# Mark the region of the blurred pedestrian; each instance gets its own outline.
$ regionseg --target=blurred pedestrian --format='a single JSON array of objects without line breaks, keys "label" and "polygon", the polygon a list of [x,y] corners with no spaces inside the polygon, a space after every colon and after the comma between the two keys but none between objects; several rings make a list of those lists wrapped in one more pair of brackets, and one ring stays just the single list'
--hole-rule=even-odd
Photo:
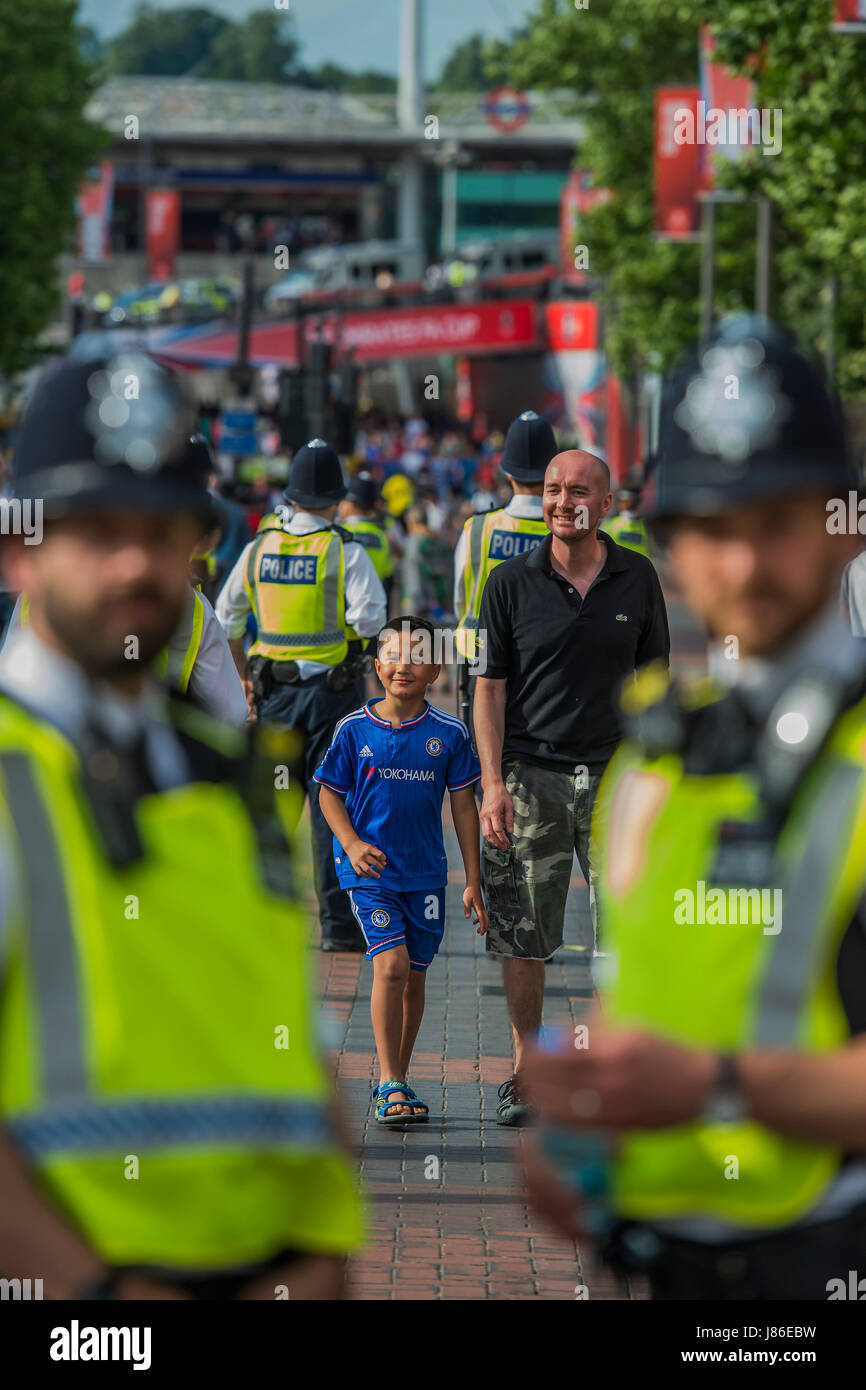
[{"label": "blurred pedestrian", "polygon": [[614,538],[619,544],[635,550],[648,558],[652,557],[651,543],[645,522],[638,514],[640,494],[638,488],[622,488],[617,491],[616,496],[617,511],[615,516],[602,518],[601,528]]},{"label": "blurred pedestrian", "polygon": [[362,472],[349,479],[347,496],[339,503],[338,516],[341,525],[353,535],[366,550],[385,591],[386,599],[386,611],[389,604],[395,565],[395,552],[386,529],[381,520],[377,505],[380,499],[379,489],[369,474]]}]

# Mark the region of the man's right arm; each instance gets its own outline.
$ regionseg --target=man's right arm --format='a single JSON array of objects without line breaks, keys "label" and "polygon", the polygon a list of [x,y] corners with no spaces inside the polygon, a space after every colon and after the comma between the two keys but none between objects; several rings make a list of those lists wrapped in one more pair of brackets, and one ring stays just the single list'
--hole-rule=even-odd
[{"label": "man's right arm", "polygon": [[473,712],[473,723],[482,776],[483,798],[481,812],[481,827],[484,837],[492,844],[503,849],[509,849],[509,836],[513,830],[513,803],[502,778],[502,754],[504,735],[509,644],[514,640],[508,607],[494,571],[484,590],[479,618],[479,635],[484,663],[484,674],[477,674]]},{"label": "man's right arm", "polygon": [[250,713],[254,712],[254,696],[244,644],[244,636],[248,617],[251,609],[244,581],[245,571],[250,550],[255,541],[251,541],[242,551],[218,595],[215,604],[216,617],[226,637],[244,692]]},{"label": "man's right arm", "polygon": [[483,802],[480,816],[482,833],[490,843],[507,850],[514,819],[513,802],[502,777],[502,755],[506,691],[506,680],[478,676],[476,684],[473,719],[477,748],[482,771]]},{"label": "man's right arm", "polygon": [[214,605],[217,618],[231,646],[242,640],[251,608],[244,581],[247,562],[251,547],[257,542],[251,541],[242,551],[221,589]]}]

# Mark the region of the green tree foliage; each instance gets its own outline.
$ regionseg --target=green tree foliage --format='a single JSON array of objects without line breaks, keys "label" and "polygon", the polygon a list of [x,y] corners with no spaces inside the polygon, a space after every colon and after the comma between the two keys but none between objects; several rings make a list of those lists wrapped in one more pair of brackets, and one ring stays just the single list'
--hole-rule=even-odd
[{"label": "green tree foliage", "polygon": [[336,64],[328,62],[321,64],[317,69],[304,69],[299,79],[303,85],[313,88],[364,94],[389,94],[395,92],[397,87],[397,78],[393,75],[373,70],[351,72]]},{"label": "green tree foliage", "polygon": [[214,79],[277,83],[297,81],[299,74],[299,45],[294,35],[294,25],[291,15],[273,10],[260,10],[252,13],[239,23],[227,25],[215,39],[208,54],[197,70],[197,76]]},{"label": "green tree foliage", "polygon": [[485,53],[485,42],[481,33],[475,33],[456,46],[444,63],[439,77],[433,86],[436,91],[457,93],[477,91],[486,91],[490,85],[487,75]]},{"label": "green tree foliage", "polygon": [[[698,25],[710,14],[722,59],[741,72],[757,53],[757,106],[783,111],[783,149],[776,157],[755,154],[720,171],[719,184],[771,195],[775,210],[774,311],[805,342],[820,350],[827,325],[823,289],[830,274],[840,283],[837,331],[840,387],[850,395],[866,390],[866,89],[866,39],[832,33],[829,0],[765,0],[757,7],[740,0],[719,0],[710,10],[698,0],[593,0],[587,9],[576,10],[571,0],[541,0],[538,11],[509,52],[509,79],[524,85],[573,89],[587,132],[575,162],[592,170],[596,183],[614,189],[617,198],[587,218],[580,238],[589,246],[591,271],[605,276],[609,349],[620,373],[637,364],[669,364],[697,334],[698,249],[695,245],[658,242],[653,237],[653,101],[657,85],[697,84]],[[754,209],[727,205],[717,213],[717,312],[752,306],[754,271]]]},{"label": "green tree foliage", "polygon": [[138,6],[128,27],[106,44],[106,67],[109,75],[181,76],[190,73],[206,60],[219,36],[237,27],[222,16],[204,7],[193,7],[178,9],[162,9],[147,2]]},{"label": "green tree foliage", "polygon": [[0,164],[0,363],[1,373],[10,377],[34,362],[38,356],[37,339],[56,313],[58,296],[58,258],[75,224],[74,206],[78,183],[105,143],[103,135],[85,121],[83,112],[93,86],[93,74],[80,52],[75,0],[42,0],[38,6],[24,5],[18,0],[0,0],[0,44],[4,57],[3,79],[0,83],[0,128],[3,132],[4,157]]}]

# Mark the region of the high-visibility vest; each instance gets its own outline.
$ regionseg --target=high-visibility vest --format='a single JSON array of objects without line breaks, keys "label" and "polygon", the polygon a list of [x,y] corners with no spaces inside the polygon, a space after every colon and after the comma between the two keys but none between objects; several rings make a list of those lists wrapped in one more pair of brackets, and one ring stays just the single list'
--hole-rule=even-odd
[{"label": "high-visibility vest", "polygon": [[366,550],[380,580],[388,579],[394,572],[394,561],[387,534],[383,528],[373,521],[362,519],[356,519],[341,523],[345,529],[351,532]]},{"label": "high-visibility vest", "polygon": [[257,626],[257,637],[248,654],[280,661],[307,659],[331,666],[339,664],[348,654],[345,617],[343,541],[335,531],[329,528],[297,537],[284,531],[265,531],[252,543],[245,566],[244,583]]},{"label": "high-visibility vest", "polygon": [[[686,773],[678,752],[644,753],[634,742],[622,744],[601,783],[593,828],[600,862],[600,913],[616,966],[604,1000],[606,1017],[614,1024],[641,1027],[683,1045],[723,1052],[772,1047],[817,1053],[844,1045],[850,1031],[836,985],[837,951],[866,887],[866,701],[843,713],[798,793],[773,848],[775,859],[767,900],[747,899],[749,875],[728,863],[721,894],[710,900],[713,866],[725,823],[758,821],[762,809],[757,781],[745,772],[702,776]],[[697,1119],[676,1126],[628,1133],[619,1145],[614,1174],[615,1202],[622,1216],[644,1220],[690,1214],[709,1216],[744,1227],[771,1228],[797,1221],[816,1204],[838,1171],[842,1155],[830,1145],[791,1139],[752,1120],[726,1124]],[[738,1162],[737,1177],[728,1179],[732,1155]],[[639,698],[642,674],[628,699]],[[781,909],[781,930],[769,922]]]},{"label": "high-visibility vest", "polygon": [[158,654],[153,663],[154,672],[163,683],[183,694],[187,694],[193,669],[200,649],[204,622],[204,602],[198,589],[190,587],[178,627],[169,644]]},{"label": "high-visibility vest", "polygon": [[[158,653],[152,664],[154,672],[163,683],[183,694],[187,694],[193,669],[200,649],[204,622],[204,604],[199,590],[190,585],[178,627],[169,644]],[[27,593],[22,593],[19,614],[22,627],[30,623],[30,601]]]},{"label": "high-visibility vest", "polygon": [[[268,765],[268,817],[255,824],[234,784],[235,754],[244,741],[193,709],[180,708],[193,767],[210,757],[215,777],[139,798],[132,813],[144,854],[112,868],[89,803],[77,751],[58,730],[0,696],[0,834],[17,862],[24,892],[11,914],[0,1025],[0,1119],[46,1198],[108,1262],[199,1270],[232,1268],[261,1260],[284,1248],[335,1253],[350,1250],[359,1239],[359,1203],[351,1170],[331,1131],[328,1088],[316,1041],[316,1004],[308,967],[306,922],[285,884],[276,882],[280,821],[291,814],[273,791],[273,764],[287,762],[286,749],[271,742],[290,734],[272,729],[257,761]],[[222,755],[220,761],[199,736],[204,728]]]},{"label": "high-visibility vest", "polygon": [[470,517],[464,525],[465,555],[463,578],[464,590],[462,608],[455,641],[457,649],[464,658],[473,659],[476,655],[476,634],[484,588],[491,572],[502,561],[522,554],[540,544],[550,533],[545,521],[515,517],[502,508]]},{"label": "high-visibility vest", "polygon": [[605,518],[600,524],[600,528],[607,532],[618,544],[636,551],[651,559],[652,546],[645,524],[641,518],[630,518],[623,516],[617,516],[609,520]]}]

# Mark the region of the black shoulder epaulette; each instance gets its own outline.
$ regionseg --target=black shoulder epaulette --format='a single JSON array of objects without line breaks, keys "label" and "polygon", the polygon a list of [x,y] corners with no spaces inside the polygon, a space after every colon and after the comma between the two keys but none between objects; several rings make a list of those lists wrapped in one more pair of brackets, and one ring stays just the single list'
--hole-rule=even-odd
[{"label": "black shoulder epaulette", "polygon": [[332,523],[332,529],[340,537],[344,544],[352,542],[358,543],[358,537],[352,532],[346,528],[336,523]]}]

